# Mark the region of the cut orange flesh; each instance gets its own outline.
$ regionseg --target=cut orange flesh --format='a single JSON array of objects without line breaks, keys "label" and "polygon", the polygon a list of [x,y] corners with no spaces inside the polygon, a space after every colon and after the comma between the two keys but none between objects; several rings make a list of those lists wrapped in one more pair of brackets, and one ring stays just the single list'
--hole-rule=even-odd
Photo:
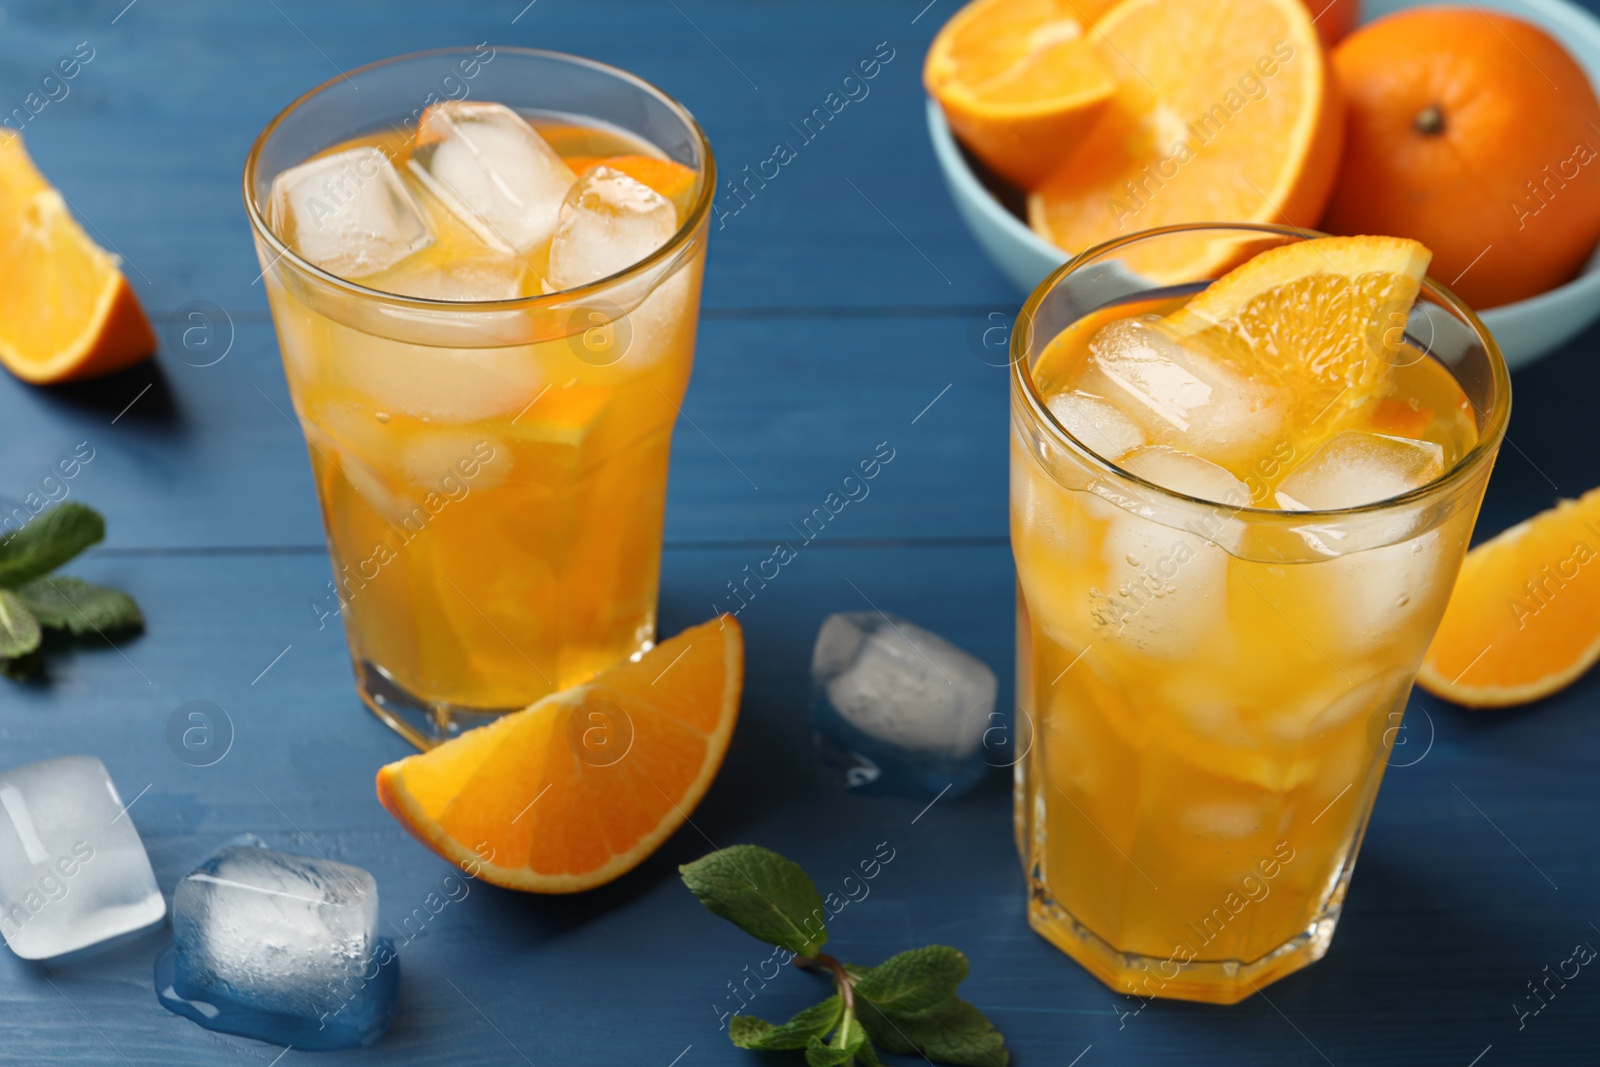
[{"label": "cut orange flesh", "polygon": [[1308,449],[1337,430],[1344,415],[1380,392],[1381,381],[1398,361],[1411,361],[1410,349],[1403,349],[1405,326],[1430,260],[1430,252],[1416,241],[1387,237],[1318,238],[1281,245],[1257,255],[1212,284],[1167,319],[1172,330],[1223,356],[1256,380],[1274,383],[1276,394],[1287,399],[1294,446]]},{"label": "cut orange flesh", "polygon": [[634,661],[620,663],[591,680],[422,753],[383,767],[377,775],[377,793],[384,807],[426,846],[462,868],[505,888],[544,893],[574,893],[610,882],[641,862],[686,821],[719,770],[736,722],[743,677],[743,637],[735,618],[726,615],[680,633]]},{"label": "cut orange flesh", "polygon": [[1417,677],[1420,684],[1435,695],[1469,707],[1497,707],[1525,703],[1550,695],[1576,680],[1600,658],[1600,490],[1592,490],[1577,501],[1565,501],[1469,551],[1441,624]]},{"label": "cut orange flesh", "polygon": [[[1117,92],[1073,156],[1030,195],[1027,215],[1035,232],[1072,255],[1120,235],[1171,224],[1228,221],[1314,225],[1328,199],[1343,140],[1342,108],[1316,30],[1302,0],[1234,0],[1223,14],[1213,5],[1186,0],[1124,0],[1096,23],[1089,37],[1117,80]],[[1156,282],[1186,282],[1214,271],[1222,254],[1207,237],[1198,236],[1129,249],[1128,265]]]},{"label": "cut orange flesh", "polygon": [[0,129],[0,363],[25,382],[52,383],[106,374],[137,362],[154,352],[157,341],[115,258],[96,245],[72,217],[61,194],[44,179],[27,154],[20,135]]},{"label": "cut orange flesh", "polygon": [[1033,188],[1072,156],[1116,89],[1113,73],[1089,39],[1089,27],[1115,0],[976,0],[960,10],[940,31],[930,48],[924,67],[925,90],[939,103],[957,137],[997,173],[1024,188]]}]

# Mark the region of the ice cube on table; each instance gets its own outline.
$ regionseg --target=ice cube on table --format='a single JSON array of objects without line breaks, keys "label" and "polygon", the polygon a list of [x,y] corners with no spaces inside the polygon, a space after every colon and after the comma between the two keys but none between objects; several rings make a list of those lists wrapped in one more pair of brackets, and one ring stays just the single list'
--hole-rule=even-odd
[{"label": "ice cube on table", "polygon": [[841,772],[846,786],[864,792],[935,796],[947,791],[954,798],[976,786],[987,768],[984,735],[991,726],[997,691],[995,675],[984,663],[930,631],[895,616],[864,612],[831,614],[819,629],[812,661],[814,696],[811,718],[815,739],[825,762]]},{"label": "ice cube on table", "polygon": [[156,963],[156,989],[162,1005],[208,1028],[308,1050],[357,1047],[375,1042],[393,1021],[400,967],[391,939],[378,936],[378,892],[373,876],[360,868],[321,858],[306,857],[251,845],[231,845],[220,850],[178,883],[173,902],[174,945]]},{"label": "ice cube on table", "polygon": [[1326,510],[1360,506],[1397,496],[1428,483],[1444,472],[1444,452],[1437,443],[1361,431],[1344,431],[1334,436],[1286,477],[1275,494],[1279,507],[1288,510]]},{"label": "ice cube on table", "polygon": [[13,768],[0,775],[0,932],[16,955],[33,961],[58,958],[139,933],[161,923],[167,910],[140,837],[103,763],[94,756],[69,756]]},{"label": "ice cube on table", "polygon": [[[1098,614],[1110,637],[1126,641],[1147,654],[1178,657],[1192,654],[1226,609],[1227,552],[1194,531],[1203,527],[1174,528],[1106,503],[1102,507],[1107,523],[1103,552],[1107,604]],[[1215,519],[1226,520],[1232,512],[1250,503],[1251,497],[1245,484],[1217,464],[1166,446],[1157,445],[1140,449],[1118,461],[1122,468],[1162,488],[1216,503]]]},{"label": "ice cube on table", "polygon": [[312,160],[278,174],[271,190],[271,225],[281,240],[310,263],[342,278],[358,279],[383,271],[431,244],[434,238],[421,211],[387,156],[377,147],[356,148]]},{"label": "ice cube on table", "polygon": [[1114,462],[1127,453],[1147,443],[1145,434],[1135,422],[1106,400],[1088,393],[1074,391],[1052,395],[1046,401],[1048,408],[1067,431],[1102,458]]},{"label": "ice cube on table", "polygon": [[668,242],[677,229],[676,210],[666,198],[630,176],[610,167],[596,166],[574,184],[562,203],[550,250],[549,285],[558,290],[585,285],[621,271],[641,261]]},{"label": "ice cube on table", "polygon": [[1078,389],[1105,397],[1142,428],[1150,439],[1222,464],[1237,466],[1259,457],[1283,432],[1283,416],[1272,390],[1195,345],[1171,336],[1157,317],[1122,318],[1102,328],[1091,339],[1083,373],[1075,384]]},{"label": "ice cube on table", "polygon": [[547,241],[555,229],[562,200],[577,177],[550,145],[514,110],[499,103],[455,101],[429,107],[419,122],[416,147],[409,165],[429,191],[492,247],[526,253]]}]

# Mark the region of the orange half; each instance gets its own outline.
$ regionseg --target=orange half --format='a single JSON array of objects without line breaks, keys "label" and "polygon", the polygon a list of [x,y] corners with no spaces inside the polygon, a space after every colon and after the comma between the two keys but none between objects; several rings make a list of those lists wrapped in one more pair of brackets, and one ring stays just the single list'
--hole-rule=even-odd
[{"label": "orange half", "polygon": [[73,218],[62,195],[45,180],[28,155],[19,134],[0,129],[0,363],[21,379],[35,383],[55,383],[109,373],[144,359],[155,350],[157,341],[115,258],[96,245]]},{"label": "orange half", "polygon": [[636,660],[616,664],[587,683],[546,697],[532,706],[424,752],[383,767],[377,774],[377,794],[384,807],[429,849],[487,881],[507,888],[540,893],[574,893],[610,882],[643,861],[687,820],[720,768],[736,722],[743,678],[743,641],[735,618],[726,615],[682,632]]},{"label": "orange half", "polygon": [[1073,155],[1117,87],[1113,74],[1089,39],[1092,22],[1113,5],[1114,0],[976,0],[960,10],[936,35],[924,64],[925,90],[939,103],[956,137],[998,174],[1025,189],[1033,188]]},{"label": "orange half", "polygon": [[1564,688],[1591,668],[1600,656],[1600,492],[1597,488],[1576,501],[1566,500],[1469,551],[1442,621],[1419,672],[1418,683],[1435,695],[1469,707],[1501,707],[1534,701]]},{"label": "orange half", "polygon": [[[1095,24],[1090,38],[1117,81],[1117,92],[1074,157],[1050,176],[1028,199],[1028,222],[1037,233],[1071,255],[1121,235],[1172,224],[1233,221],[1314,226],[1329,196],[1343,142],[1342,108],[1317,31],[1302,0],[1231,0],[1225,10],[1188,0],[1124,0]],[[1127,250],[1128,265],[1155,282],[1191,281],[1213,271],[1230,250],[1214,248],[1210,238],[1199,236]]]}]

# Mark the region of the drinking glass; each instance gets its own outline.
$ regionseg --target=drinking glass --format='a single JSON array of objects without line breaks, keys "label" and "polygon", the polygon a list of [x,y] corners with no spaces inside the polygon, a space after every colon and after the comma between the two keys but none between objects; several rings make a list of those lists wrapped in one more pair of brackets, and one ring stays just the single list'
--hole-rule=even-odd
[{"label": "drinking glass", "polygon": [[[1018,715],[1028,753],[1016,766],[1015,814],[1033,927],[1114,990],[1228,1004],[1320,958],[1330,945],[1363,834],[1418,667],[1446,606],[1507,421],[1510,399],[1508,372],[1495,342],[1472,312],[1430,279],[1412,309],[1384,308],[1371,325],[1373,359],[1436,361],[1471,406],[1477,442],[1440,477],[1402,496],[1334,511],[1276,511],[1201,500],[1151,484],[1094,453],[1051,415],[1032,370],[1050,340],[1087,315],[1115,316],[1193,294],[1249,255],[1312,235],[1271,226],[1178,226],[1136,234],[1086,251],[1049,276],[1028,299],[1012,339],[1011,531],[1018,576]],[[1220,264],[1195,275],[1150,279],[1151,265],[1200,261]]]},{"label": "drinking glass", "polygon": [[[308,92],[276,117],[257,138],[245,166],[244,194],[296,414],[308,444],[335,576],[313,601],[320,622],[343,618],[361,699],[383,720],[421,747],[577,682],[653,645],[670,440],[691,370],[715,170],[702,129],[682,106],[636,76],[591,60],[552,52],[480,46],[405,55],[351,71]],[[583,287],[512,300],[457,301],[396,295],[337,277],[302,258],[273,230],[269,200],[276,175],[351,140],[405,145],[428,106],[463,99],[505,103],[540,128],[574,129],[597,144],[633,145],[694,170],[679,229],[663,247],[627,269]]]}]

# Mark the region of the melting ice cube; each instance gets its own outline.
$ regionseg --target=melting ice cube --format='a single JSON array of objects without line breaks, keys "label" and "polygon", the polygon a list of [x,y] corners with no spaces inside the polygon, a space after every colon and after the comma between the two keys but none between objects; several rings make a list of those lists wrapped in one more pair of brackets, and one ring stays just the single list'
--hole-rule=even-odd
[{"label": "melting ice cube", "polygon": [[812,711],[812,726],[824,758],[843,771],[847,786],[869,792],[934,795],[946,790],[955,797],[975,786],[986,770],[984,738],[995,704],[998,683],[988,666],[937,635],[903,619],[874,613],[841,613],[828,616],[819,631],[811,664],[815,695]]},{"label": "melting ice cube", "polygon": [[[1102,506],[1108,526],[1104,544],[1108,606],[1100,613],[1112,636],[1129,642],[1149,654],[1168,656],[1191,655],[1226,607],[1228,555],[1193,525],[1180,530],[1107,504]],[[1158,445],[1140,449],[1119,461],[1123,468],[1163,488],[1217,503],[1216,521],[1226,521],[1234,509],[1250,504],[1250,494],[1245,484],[1221,467],[1199,457]]]},{"label": "melting ice cube", "polygon": [[304,857],[245,844],[225,847],[180,881],[173,898],[174,947],[156,963],[156,988],[162,1004],[208,1028],[305,1049],[343,1048],[369,1044],[381,1036],[393,1018],[398,987],[398,962],[391,940],[377,936],[378,898],[375,881],[366,870],[325,859]]},{"label": "melting ice cube", "polygon": [[1324,510],[1354,507],[1394,497],[1426,484],[1444,472],[1443,449],[1436,443],[1361,431],[1345,431],[1334,436],[1282,481],[1276,495],[1279,506],[1287,510]]},{"label": "melting ice cube", "polygon": [[423,215],[387,156],[374,146],[353,149],[309,161],[279,174],[271,187],[271,224],[281,239],[309,262],[342,278],[359,279],[388,268],[432,243],[433,237]]},{"label": "melting ice cube", "polygon": [[510,108],[498,103],[457,101],[438,104],[424,113],[417,130],[417,146],[409,165],[425,186],[485,242],[500,249],[528,252],[548,240],[555,228],[561,201],[576,178],[571,169],[525,120]]},{"label": "melting ice cube", "polygon": [[1248,488],[1243,482],[1215,463],[1173,448],[1158,445],[1142,449],[1122,461],[1121,467],[1165,489],[1236,508],[1248,506],[1251,498]]},{"label": "melting ice cube", "polygon": [[136,828],[102,762],[94,756],[69,756],[13,768],[0,775],[0,932],[16,955],[35,960],[59,957],[151,928],[162,921],[167,910]]},{"label": "melting ice cube", "polygon": [[471,256],[454,256],[435,262],[428,256],[416,257],[400,264],[381,279],[381,288],[386,292],[432,300],[451,301],[489,301],[513,299],[523,294],[523,277],[528,265],[522,256],[485,249],[482,254]]},{"label": "melting ice cube", "polygon": [[1201,349],[1170,336],[1156,317],[1121,318],[1098,331],[1090,341],[1089,358],[1076,387],[1105,397],[1145,430],[1151,440],[1221,463],[1236,467],[1256,457],[1281,434],[1283,420],[1271,389],[1239,373]]},{"label": "melting ice cube", "polygon": [[677,228],[676,211],[668,200],[636,179],[612,168],[601,166],[588,171],[566,194],[550,249],[549,282],[555,289],[566,289],[588,284],[628,268],[666,244]]},{"label": "melting ice cube", "polygon": [[1066,430],[1104,459],[1114,462],[1130,451],[1147,443],[1144,433],[1134,421],[1103,399],[1081,391],[1055,394],[1047,399],[1047,406]]}]

